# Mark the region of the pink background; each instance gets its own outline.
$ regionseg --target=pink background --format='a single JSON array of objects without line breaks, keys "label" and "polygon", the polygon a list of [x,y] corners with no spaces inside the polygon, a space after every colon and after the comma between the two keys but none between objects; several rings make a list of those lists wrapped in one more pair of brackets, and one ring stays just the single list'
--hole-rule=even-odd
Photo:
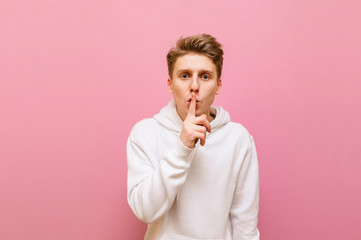
[{"label": "pink background", "polygon": [[260,202],[259,227],[262,240],[317,240],[361,239],[361,162],[360,139],[361,107],[361,4],[359,0],[335,1],[331,0],[219,1],[154,1],[76,0],[50,1],[0,0],[0,240],[58,240],[71,239],[97,240],[142,239],[146,226],[135,218],[127,204],[126,195],[126,141],[131,128],[137,121],[157,113],[171,98],[166,87],[167,71],[165,57],[168,50],[180,36],[206,32],[212,34],[224,45],[225,55],[222,92],[214,102],[230,112],[233,121],[241,122],[255,138],[260,163]]}]

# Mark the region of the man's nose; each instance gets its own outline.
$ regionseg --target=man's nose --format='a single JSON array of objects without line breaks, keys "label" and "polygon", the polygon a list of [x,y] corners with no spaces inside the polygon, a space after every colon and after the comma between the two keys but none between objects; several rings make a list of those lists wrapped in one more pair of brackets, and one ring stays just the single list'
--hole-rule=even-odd
[{"label": "man's nose", "polygon": [[194,76],[192,79],[191,85],[191,89],[192,93],[193,91],[197,93],[199,90],[199,85],[197,76]]}]

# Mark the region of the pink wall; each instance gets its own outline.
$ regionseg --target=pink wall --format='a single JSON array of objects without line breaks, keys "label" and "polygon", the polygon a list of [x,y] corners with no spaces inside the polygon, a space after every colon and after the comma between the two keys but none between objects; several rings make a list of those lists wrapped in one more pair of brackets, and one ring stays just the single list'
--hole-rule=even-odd
[{"label": "pink wall", "polygon": [[233,120],[242,123],[255,138],[260,162],[260,204],[259,227],[263,240],[320,240],[361,239],[361,177],[360,125],[361,121],[361,58],[361,1],[304,0],[246,1],[126,1],[82,0],[48,1],[0,0],[0,240],[58,240],[71,239],[98,240],[141,239],[146,227],[134,217],[127,204],[126,195],[126,140],[132,126],[139,120],[157,113],[171,98],[166,89],[167,72],[165,58],[167,51],[179,36],[206,32],[214,35],[224,44],[225,56],[223,79],[224,88],[214,104],[224,106],[231,114]]}]

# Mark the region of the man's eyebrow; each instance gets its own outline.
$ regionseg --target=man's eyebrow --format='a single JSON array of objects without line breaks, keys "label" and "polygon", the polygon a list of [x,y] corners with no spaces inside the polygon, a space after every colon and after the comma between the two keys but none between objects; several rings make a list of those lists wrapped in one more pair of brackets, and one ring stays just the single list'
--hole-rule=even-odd
[{"label": "man's eyebrow", "polygon": [[[214,74],[214,71],[210,69],[202,69],[198,72],[203,73]],[[189,69],[179,69],[176,73],[178,74],[182,72],[193,72]]]},{"label": "man's eyebrow", "polygon": [[180,69],[177,71],[177,75],[178,74],[182,72],[190,72],[190,70],[188,69]]},{"label": "man's eyebrow", "polygon": [[200,72],[203,73],[207,73],[212,75],[213,74],[215,73],[211,70],[204,70]]}]

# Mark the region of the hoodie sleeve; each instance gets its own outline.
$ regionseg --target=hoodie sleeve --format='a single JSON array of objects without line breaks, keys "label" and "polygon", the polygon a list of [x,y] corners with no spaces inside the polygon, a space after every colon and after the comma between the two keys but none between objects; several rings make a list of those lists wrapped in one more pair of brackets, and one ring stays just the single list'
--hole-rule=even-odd
[{"label": "hoodie sleeve", "polygon": [[233,239],[252,240],[259,240],[260,236],[257,226],[258,221],[259,201],[259,177],[258,162],[255,144],[252,135],[249,136],[250,142],[250,146],[245,155],[243,160],[237,182],[230,213],[233,232]]},{"label": "hoodie sleeve", "polygon": [[[162,217],[171,207],[178,192],[180,187],[184,184],[189,166],[194,155],[196,148],[190,149],[184,146],[179,139],[174,146],[163,153],[159,159],[154,159],[155,155],[154,153],[155,149],[149,149],[151,146],[140,145],[131,134],[127,143],[127,159],[128,169],[127,196],[129,205],[137,218],[146,223],[151,223]],[[157,162],[160,164],[153,164]]]}]

